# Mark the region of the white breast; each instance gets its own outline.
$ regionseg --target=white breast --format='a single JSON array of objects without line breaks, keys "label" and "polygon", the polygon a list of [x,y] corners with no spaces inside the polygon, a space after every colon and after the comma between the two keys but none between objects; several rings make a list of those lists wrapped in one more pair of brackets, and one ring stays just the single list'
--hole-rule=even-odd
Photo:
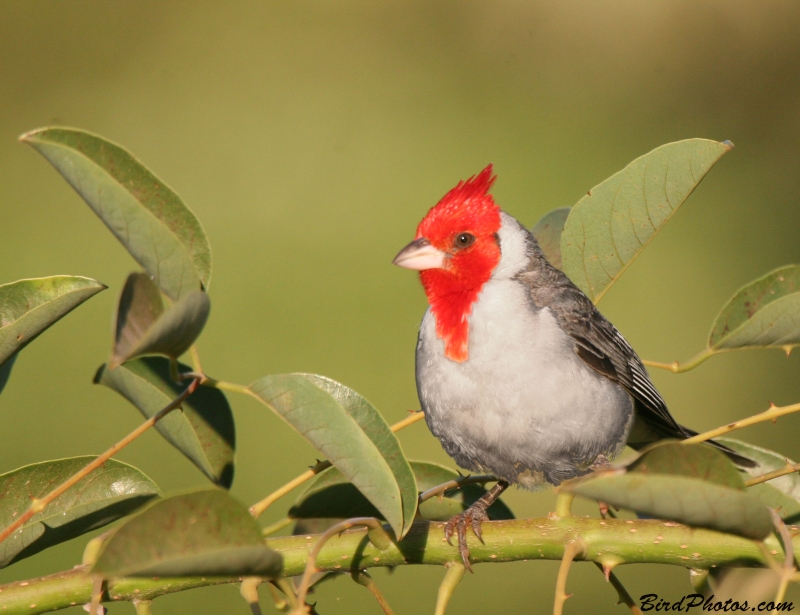
[{"label": "white breast", "polygon": [[563,480],[586,472],[599,454],[611,458],[623,447],[632,419],[632,401],[622,388],[592,370],[575,354],[573,341],[560,329],[549,308],[536,310],[529,304],[526,286],[513,279],[497,279],[493,277],[484,287],[473,307],[469,320],[469,359],[460,364],[444,357],[444,343],[435,334],[435,318],[430,310],[425,314],[421,327],[417,350],[417,382],[420,399],[430,428],[458,464],[473,471],[486,471],[531,488],[545,481],[557,484]]}]

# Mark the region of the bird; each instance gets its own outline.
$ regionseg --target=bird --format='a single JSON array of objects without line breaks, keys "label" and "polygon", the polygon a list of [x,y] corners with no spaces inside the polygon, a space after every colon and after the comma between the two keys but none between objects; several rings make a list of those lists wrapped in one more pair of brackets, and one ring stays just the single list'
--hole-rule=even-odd
[{"label": "bird", "polygon": [[[418,272],[429,306],[422,319],[416,349],[416,386],[424,417],[431,432],[461,468],[497,477],[498,483],[470,507],[446,523],[444,531],[448,543],[456,532],[463,563],[471,571],[466,535],[468,526],[482,542],[481,523],[489,519],[486,510],[511,484],[533,490],[607,468],[627,444],[636,450],[662,439],[685,439],[697,434],[675,421],[636,352],[622,335],[568,277],[548,261],[531,231],[499,207],[489,191],[496,179],[491,165],[449,190],[419,223],[415,239],[398,253],[392,264]],[[748,461],[722,445],[711,443],[746,466]]]}]

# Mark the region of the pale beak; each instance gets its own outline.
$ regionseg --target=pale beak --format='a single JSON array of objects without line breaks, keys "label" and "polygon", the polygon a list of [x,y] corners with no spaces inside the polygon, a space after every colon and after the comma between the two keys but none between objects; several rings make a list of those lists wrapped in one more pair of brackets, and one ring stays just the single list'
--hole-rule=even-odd
[{"label": "pale beak", "polygon": [[444,267],[446,254],[432,246],[426,238],[421,238],[412,242],[400,251],[393,261],[392,264],[405,268],[419,271]]}]

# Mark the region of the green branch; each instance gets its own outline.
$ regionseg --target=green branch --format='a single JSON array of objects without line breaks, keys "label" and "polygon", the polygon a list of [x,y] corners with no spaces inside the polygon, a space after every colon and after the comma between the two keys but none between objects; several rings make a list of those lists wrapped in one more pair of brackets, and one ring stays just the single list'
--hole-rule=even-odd
[{"label": "green branch", "polygon": [[[585,553],[576,557],[576,561],[595,561],[608,568],[625,563],[663,563],[698,569],[729,565],[750,566],[766,566],[765,557],[757,542],[709,530],[697,529],[658,520],[626,520],[570,517],[557,520],[542,518],[508,521],[484,522],[483,528],[484,545],[470,536],[471,559],[474,564],[539,559],[561,560],[567,543],[578,538],[585,544]],[[370,543],[366,530],[354,530],[330,539],[319,554],[316,565],[319,570],[348,572],[373,567],[427,564],[442,565],[459,560],[458,548],[442,540],[444,523],[419,522],[414,524],[404,541],[381,551]],[[78,568],[64,573],[0,586],[0,611],[3,615],[43,613],[89,602],[91,598],[92,580],[86,568]],[[148,600],[166,594],[202,586],[239,582],[240,578],[124,578],[109,582],[104,601]],[[309,554],[321,535],[271,538],[265,542],[284,557],[284,577],[303,574]],[[783,552],[778,540],[771,536],[766,542],[768,551]],[[795,549],[800,549],[800,537],[796,537]]]}]

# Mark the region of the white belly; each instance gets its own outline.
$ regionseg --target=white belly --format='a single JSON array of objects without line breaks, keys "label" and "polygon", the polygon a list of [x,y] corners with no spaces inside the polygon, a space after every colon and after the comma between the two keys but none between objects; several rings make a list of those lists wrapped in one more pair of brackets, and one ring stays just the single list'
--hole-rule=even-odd
[{"label": "white belly", "polygon": [[550,309],[533,310],[528,303],[525,287],[513,280],[489,280],[475,303],[469,321],[469,359],[461,364],[444,357],[444,343],[435,334],[435,319],[430,310],[424,315],[417,348],[417,385],[422,406],[430,429],[460,466],[473,471],[483,471],[530,488],[545,482],[555,483],[587,472],[599,454],[610,459],[623,448],[633,417],[631,398],[622,388],[589,368],[575,353],[573,341],[558,327]]}]

